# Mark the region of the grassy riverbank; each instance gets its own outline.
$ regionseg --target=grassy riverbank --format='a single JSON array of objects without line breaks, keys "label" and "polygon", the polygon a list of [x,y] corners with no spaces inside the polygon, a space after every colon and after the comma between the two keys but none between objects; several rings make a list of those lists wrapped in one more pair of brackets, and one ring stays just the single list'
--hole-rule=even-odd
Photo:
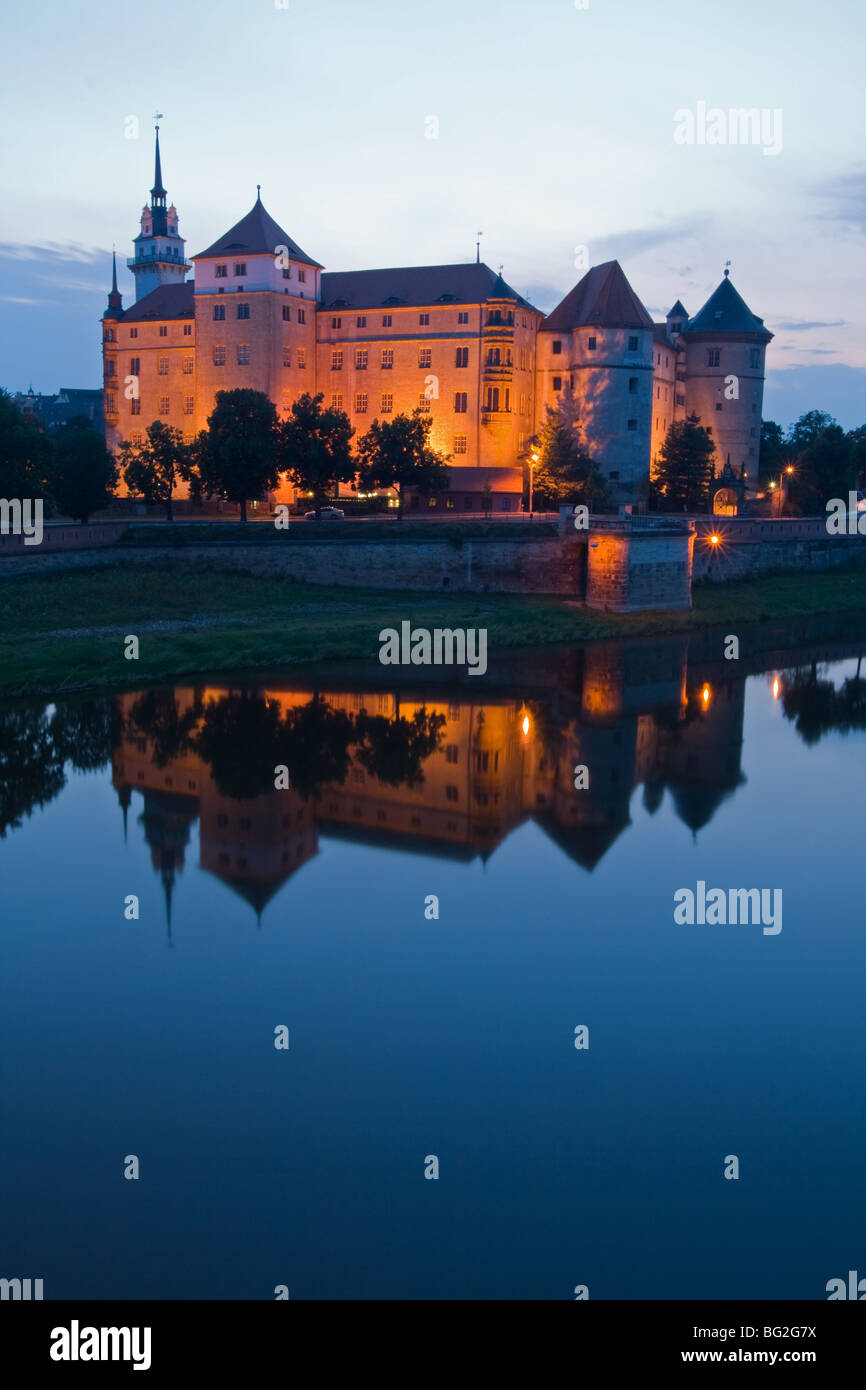
[{"label": "grassy riverbank", "polygon": [[[0,695],[9,695],[130,687],[203,675],[273,669],[303,661],[376,657],[379,630],[407,619],[422,627],[487,627],[489,649],[659,635],[725,624],[732,628],[759,621],[804,618],[824,614],[866,619],[866,571],[770,575],[739,584],[695,586],[693,611],[619,616],[586,610],[563,599],[493,595],[443,595],[307,586],[219,571],[192,571],[164,564],[154,570],[120,567],[8,579],[0,587]],[[140,660],[125,660],[123,638],[132,633],[140,639]]]}]

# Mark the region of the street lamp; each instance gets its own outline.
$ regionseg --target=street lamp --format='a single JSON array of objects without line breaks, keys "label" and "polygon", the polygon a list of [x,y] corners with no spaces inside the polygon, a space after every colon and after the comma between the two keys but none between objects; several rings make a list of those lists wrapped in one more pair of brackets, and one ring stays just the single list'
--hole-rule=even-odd
[{"label": "street lamp", "polygon": [[531,455],[530,466],[529,495],[529,512],[531,517],[533,514],[534,492],[534,469],[539,460],[539,456],[536,452]]}]

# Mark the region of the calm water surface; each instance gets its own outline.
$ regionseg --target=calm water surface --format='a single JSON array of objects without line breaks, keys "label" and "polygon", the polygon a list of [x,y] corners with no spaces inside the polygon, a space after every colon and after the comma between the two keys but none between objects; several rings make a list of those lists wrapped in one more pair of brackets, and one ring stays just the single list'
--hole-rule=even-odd
[{"label": "calm water surface", "polygon": [[[295,1298],[568,1298],[584,1283],[592,1298],[824,1298],[827,1280],[866,1267],[864,1207],[864,883],[866,644],[831,636],[726,664],[719,640],[695,639],[528,654],[482,679],[394,684],[394,669],[278,674],[259,684],[223,683],[7,709],[0,716],[2,910],[3,1276],[44,1278],[46,1298],[271,1298],[280,1284]],[[701,880],[709,886],[783,889],[783,931],[771,937],[759,925],[677,925],[673,893]],[[289,768],[290,790],[273,790],[276,766]],[[726,1155],[739,1157],[739,1180],[724,1179]],[[140,1160],[139,1181],[123,1178],[128,1154]],[[574,790],[577,765],[588,767],[589,789]],[[274,1048],[278,1025],[289,1028],[289,1050]],[[138,920],[123,915],[129,894],[140,899]],[[589,1049],[574,1048],[577,1026],[589,1028]],[[430,1155],[439,1158],[439,1180],[423,1176]],[[424,916],[429,895],[438,897],[439,919]]]}]

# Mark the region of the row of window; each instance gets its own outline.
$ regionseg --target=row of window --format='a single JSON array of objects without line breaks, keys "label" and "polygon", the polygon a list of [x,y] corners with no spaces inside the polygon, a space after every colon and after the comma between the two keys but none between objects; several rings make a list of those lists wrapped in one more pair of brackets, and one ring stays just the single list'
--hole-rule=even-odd
[{"label": "row of window", "polygon": [[[506,388],[502,391],[497,387],[489,387],[486,391],[482,408],[486,412],[511,412],[511,396],[510,389]],[[356,392],[353,397],[353,409],[356,414],[368,414],[370,396],[365,392]],[[468,392],[455,392],[453,400],[453,410],[455,414],[468,413]],[[380,411],[383,415],[392,413],[394,408],[394,393],[382,393],[380,397]],[[419,395],[417,408],[427,414],[432,410],[431,396],[424,392]],[[330,407],[335,410],[343,410],[343,394],[334,392],[330,398]],[[519,413],[525,415],[529,413],[529,397],[524,393],[519,399]],[[629,421],[629,428],[636,428],[636,422]]]},{"label": "row of window", "polygon": [[[638,352],[639,339],[637,335],[633,335],[628,338],[627,352]],[[587,351],[595,351],[597,348],[597,337],[591,334],[587,339]],[[563,348],[562,340],[554,340],[552,344],[552,351],[554,355],[562,354]]]},{"label": "row of window", "polygon": [[[341,330],[343,326],[343,315],[332,316],[331,325],[332,330]],[[355,322],[356,328],[362,329],[367,327],[367,314],[356,315]],[[465,325],[469,323],[469,311],[458,311],[458,325]],[[393,316],[389,314],[383,314],[381,320],[381,327],[393,327]],[[430,326],[430,320],[429,312],[419,313],[419,326]]]}]

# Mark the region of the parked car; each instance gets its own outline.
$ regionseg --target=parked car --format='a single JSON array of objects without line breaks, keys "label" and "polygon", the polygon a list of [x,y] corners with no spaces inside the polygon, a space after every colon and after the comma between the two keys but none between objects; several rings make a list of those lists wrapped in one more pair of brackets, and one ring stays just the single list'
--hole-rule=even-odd
[{"label": "parked car", "polygon": [[322,507],[317,518],[316,510],[312,510],[305,513],[305,519],[309,521],[322,520],[340,520],[344,519],[345,514],[342,509],[334,507]]}]

